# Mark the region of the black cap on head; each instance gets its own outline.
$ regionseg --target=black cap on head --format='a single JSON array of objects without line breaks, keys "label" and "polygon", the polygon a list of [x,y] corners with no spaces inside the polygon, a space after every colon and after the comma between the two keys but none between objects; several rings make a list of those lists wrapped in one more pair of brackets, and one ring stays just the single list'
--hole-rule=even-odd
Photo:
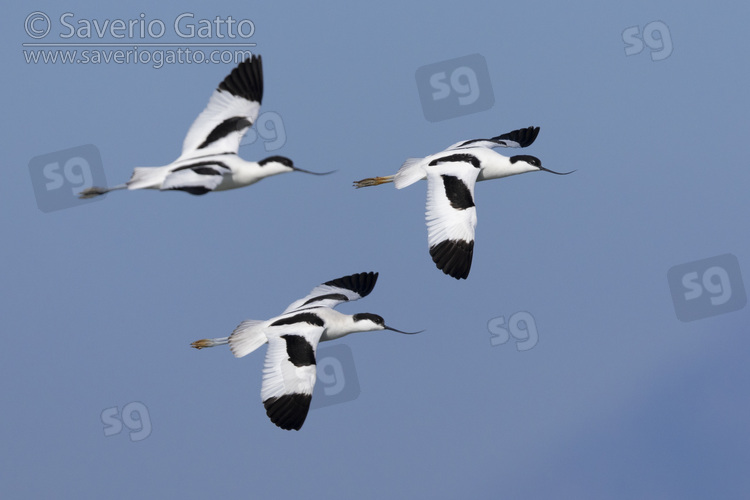
[{"label": "black cap on head", "polygon": [[519,161],[524,161],[532,165],[537,167],[541,167],[541,161],[536,157],[529,155],[518,155],[510,157],[511,164],[515,163]]},{"label": "black cap on head", "polygon": [[293,161],[288,158],[281,156],[272,156],[259,161],[258,163],[261,167],[268,163],[277,162],[282,164],[288,167],[293,167]]},{"label": "black cap on head", "polygon": [[363,320],[369,320],[381,326],[385,326],[384,319],[380,316],[375,314],[369,313],[358,313],[353,315],[353,319],[355,322]]}]

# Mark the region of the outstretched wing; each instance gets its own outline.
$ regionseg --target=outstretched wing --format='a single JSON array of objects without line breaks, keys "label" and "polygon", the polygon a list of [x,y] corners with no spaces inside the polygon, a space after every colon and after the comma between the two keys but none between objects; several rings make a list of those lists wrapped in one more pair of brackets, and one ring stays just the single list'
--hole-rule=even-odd
[{"label": "outstretched wing", "polygon": [[536,139],[539,133],[540,129],[539,127],[526,127],[528,128],[516,130],[490,139],[498,145],[492,147],[506,147],[523,148],[532,144]]},{"label": "outstretched wing", "polygon": [[305,297],[294,302],[287,307],[284,313],[288,313],[297,310],[301,310],[307,307],[320,307],[320,306],[332,308],[343,302],[353,301],[367,296],[373,289],[378,277],[378,272],[367,272],[347,276],[326,282],[316,287]]},{"label": "outstretched wing", "polygon": [[181,190],[196,195],[201,195],[212,191],[219,186],[225,175],[229,175],[231,171],[229,167],[220,162],[214,161],[208,161],[202,162],[196,161],[172,170],[166,177],[162,183],[160,190]]},{"label": "outstretched wing", "polygon": [[238,151],[241,138],[247,130],[257,119],[263,95],[263,82],[262,61],[260,56],[254,56],[240,63],[219,85],[212,95],[207,106],[190,127],[183,144],[182,154],[178,160],[201,156]]},{"label": "outstretched wing", "polygon": [[271,324],[267,329],[269,347],[266,354],[261,392],[261,397],[268,416],[274,424],[286,430],[299,430],[302,426],[309,410],[316,378],[316,350],[324,329],[324,323],[316,314],[304,312],[300,314],[284,317]]},{"label": "outstretched wing", "polygon": [[521,148],[529,146],[534,142],[540,131],[540,127],[527,127],[527,128],[515,130],[511,132],[494,137],[490,139],[476,139],[458,142],[445,150],[446,151],[456,150],[473,147],[480,147],[491,148],[504,147]]},{"label": "outstretched wing", "polygon": [[474,234],[477,221],[474,199],[474,188],[480,171],[478,159],[474,155],[457,153],[433,161],[427,168],[428,189],[426,207],[426,219],[428,230],[428,241],[430,254],[437,267],[445,273],[457,279],[464,279],[468,277],[472,262],[474,242]]}]

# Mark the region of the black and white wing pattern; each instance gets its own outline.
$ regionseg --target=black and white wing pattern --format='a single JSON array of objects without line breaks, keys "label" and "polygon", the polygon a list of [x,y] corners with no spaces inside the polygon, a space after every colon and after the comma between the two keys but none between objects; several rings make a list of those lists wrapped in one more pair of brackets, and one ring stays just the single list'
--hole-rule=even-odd
[{"label": "black and white wing pattern", "polygon": [[526,127],[528,128],[517,130],[492,138],[491,141],[495,142],[497,147],[503,147],[524,148],[531,145],[536,139],[539,133],[540,129],[539,127]]},{"label": "black and white wing pattern", "polygon": [[212,95],[206,108],[197,118],[189,129],[184,141],[180,160],[201,156],[224,153],[237,153],[242,136],[257,119],[263,95],[263,80],[262,61],[260,56],[254,56],[240,63],[219,85]]},{"label": "black and white wing pattern", "polygon": [[496,148],[500,147],[523,148],[532,144],[538,136],[540,129],[539,127],[527,127],[527,128],[515,130],[489,139],[476,139],[459,142],[449,147],[444,151],[449,151],[475,147]]},{"label": "black and white wing pattern", "polygon": [[261,397],[268,416],[273,423],[285,430],[300,430],[308,414],[316,379],[316,349],[324,330],[324,321],[313,312],[301,312],[278,319],[267,328],[268,346],[264,365]]},{"label": "black and white wing pattern", "polygon": [[217,161],[207,161],[203,162],[197,162],[174,169],[166,176],[161,186],[160,190],[181,190],[196,195],[202,195],[214,190],[220,185],[225,175],[231,174],[231,169],[226,165]]},{"label": "black and white wing pattern", "polygon": [[376,283],[378,276],[378,272],[368,272],[355,274],[329,281],[316,287],[305,297],[294,302],[287,307],[283,314],[311,307],[324,307],[335,308],[339,303],[357,300],[366,296],[372,291]]},{"label": "black and white wing pattern", "polygon": [[479,160],[471,154],[457,153],[433,160],[426,169],[428,185],[426,208],[426,219],[428,230],[428,241],[430,254],[436,266],[446,274],[458,279],[466,279],[469,275],[473,254],[475,228],[477,223],[476,210],[474,199],[474,189],[480,170]]}]

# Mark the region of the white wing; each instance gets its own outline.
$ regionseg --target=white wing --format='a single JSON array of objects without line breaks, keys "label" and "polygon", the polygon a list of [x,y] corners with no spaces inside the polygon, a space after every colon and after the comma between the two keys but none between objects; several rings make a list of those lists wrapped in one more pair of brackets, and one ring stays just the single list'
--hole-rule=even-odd
[{"label": "white wing", "polygon": [[229,175],[231,171],[228,167],[220,163],[214,162],[197,162],[182,166],[170,172],[165,178],[161,186],[160,190],[179,190],[187,192],[191,194],[200,195],[214,190],[222,181],[225,175]]},{"label": "white wing", "polygon": [[[426,216],[430,254],[437,267],[447,274],[457,279],[467,278],[470,270],[473,255],[474,233],[477,221],[474,199],[474,189],[480,170],[477,158],[466,154],[456,154],[436,161],[426,168],[428,185]],[[468,158],[459,159],[463,157],[474,158],[473,164]]]},{"label": "white wing", "polygon": [[267,332],[269,346],[266,355],[263,373],[261,397],[268,416],[275,425],[287,430],[299,430],[305,421],[309,409],[316,378],[316,365],[315,356],[317,347],[325,326],[318,316],[308,312],[302,312],[298,314],[286,317],[268,327]]},{"label": "white wing", "polygon": [[365,297],[371,292],[374,287],[378,277],[378,273],[373,272],[355,274],[329,281],[314,288],[307,296],[292,303],[285,309],[284,313],[301,310],[307,307],[320,307],[320,306],[332,308],[343,302],[353,301]]},{"label": "white wing", "polygon": [[207,106],[190,127],[183,144],[182,154],[178,160],[213,154],[228,153],[237,153],[242,136],[257,119],[263,95],[263,84],[262,61],[260,56],[254,56],[239,64],[219,85],[212,95]]}]

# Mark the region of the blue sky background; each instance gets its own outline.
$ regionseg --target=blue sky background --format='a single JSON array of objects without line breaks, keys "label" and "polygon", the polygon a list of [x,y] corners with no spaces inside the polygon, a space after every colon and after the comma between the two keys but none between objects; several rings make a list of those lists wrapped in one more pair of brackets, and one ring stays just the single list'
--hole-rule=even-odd
[{"label": "blue sky background", "polygon": [[[0,429],[0,493],[3,498],[265,497],[286,498],[746,498],[750,489],[748,307],[683,323],[676,316],[667,274],[671,267],[728,254],[735,256],[748,284],[750,248],[746,217],[749,207],[747,25],[750,7],[733,2],[709,7],[671,1],[568,5],[550,1],[413,5],[332,3],[325,6],[186,1],[177,9],[138,3],[108,7],[83,1],[8,7],[2,26],[4,141],[2,284],[3,349],[0,353],[3,407]],[[338,172],[325,178],[289,173],[240,190],[195,197],[183,193],[115,192],[100,201],[41,212],[28,169],[32,158],[91,143],[99,151],[108,183],[125,182],[134,166],[165,165],[178,156],[187,129],[233,64],[175,64],[156,69],[149,64],[26,64],[24,20],[34,10],[44,11],[54,24],[46,41],[59,42],[59,16],[72,11],[78,19],[163,19],[168,28],[179,14],[191,11],[196,19],[252,19],[265,73],[264,111],[278,113],[287,139],[283,147],[268,153],[260,140],[239,150],[247,160],[283,153],[305,169]],[[268,421],[259,398],[264,349],[238,361],[226,348],[197,352],[188,343],[198,338],[225,336],[244,318],[271,318],[322,281],[370,269],[381,273],[372,295],[340,311],[378,313],[397,329],[427,331],[411,338],[387,332],[359,334],[337,341],[350,347],[361,392],[351,401],[312,410],[301,432],[283,432]],[[536,143],[526,150],[554,171],[578,170],[567,178],[539,173],[480,183],[476,189],[479,224],[471,276],[460,283],[439,273],[428,256],[424,220],[425,184],[353,190],[352,180],[394,173],[406,157],[431,154],[459,140],[492,136],[531,124],[542,127]],[[425,120],[415,78],[417,68],[472,54],[485,58],[495,99],[492,109],[435,122]],[[493,346],[488,322],[524,311],[531,313],[539,338],[534,348],[519,352],[515,339]],[[107,437],[102,411],[142,402],[152,431],[135,443],[128,428]],[[673,52],[660,61],[657,48],[626,56],[623,30],[663,21]],[[169,33],[158,42],[186,42]]]}]

